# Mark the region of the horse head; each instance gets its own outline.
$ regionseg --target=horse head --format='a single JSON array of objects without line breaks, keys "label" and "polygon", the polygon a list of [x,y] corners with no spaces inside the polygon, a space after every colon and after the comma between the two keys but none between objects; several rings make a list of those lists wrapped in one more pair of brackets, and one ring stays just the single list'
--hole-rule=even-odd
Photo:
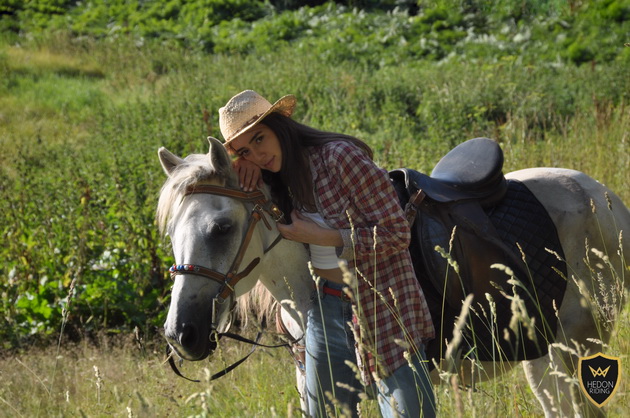
[{"label": "horse head", "polygon": [[[164,327],[166,340],[181,358],[194,361],[204,359],[213,352],[217,344],[217,336],[228,328],[236,297],[249,290],[256,282],[256,273],[244,279],[257,268],[257,249],[263,248],[265,238],[253,231],[250,216],[254,204],[246,198],[239,198],[238,181],[231,167],[231,161],[225,149],[217,139],[209,138],[210,148],[208,154],[195,154],[180,158],[163,147],[159,149],[158,154],[162,166],[168,177],[161,190],[156,217],[162,233],[169,236],[176,264],[170,269],[174,280],[169,311]],[[247,234],[249,244],[243,250],[241,245]],[[274,223],[264,219],[269,229],[275,228]],[[236,193],[236,197],[221,192]],[[218,194],[210,192],[218,189]]]}]

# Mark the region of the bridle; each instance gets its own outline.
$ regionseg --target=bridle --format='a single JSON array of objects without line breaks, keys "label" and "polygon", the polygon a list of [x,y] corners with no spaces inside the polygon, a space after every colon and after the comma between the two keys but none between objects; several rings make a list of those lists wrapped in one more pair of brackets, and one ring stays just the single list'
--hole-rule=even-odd
[{"label": "bridle", "polygon": [[[240,266],[258,223],[261,219],[269,231],[273,228],[266,216],[267,214],[276,222],[283,222],[284,216],[281,210],[259,189],[248,192],[216,185],[198,183],[187,188],[183,196],[198,194],[208,194],[227,197],[242,201],[246,203],[253,203],[248,222],[248,226],[235,257],[227,274],[195,264],[174,264],[169,270],[172,280],[178,275],[188,274],[200,276],[218,282],[221,286],[216,296],[212,300],[210,339],[216,342],[222,336],[226,336],[258,346],[265,346],[258,343],[261,334],[254,341],[229,333],[218,333],[218,308],[229,299],[234,299],[235,287],[239,281],[250,274],[260,261],[259,257],[252,260],[244,269],[239,271]],[[254,351],[252,350],[246,357],[224,370],[212,376],[211,380],[222,376],[244,361]],[[189,380],[178,371],[170,354],[170,345],[167,349],[168,361],[176,374]],[[264,250],[264,255],[281,241],[282,237],[279,233],[275,240]]]},{"label": "bridle", "polygon": [[[247,230],[230,268],[226,274],[198,265],[190,264],[173,265],[169,270],[172,278],[181,274],[189,274],[201,276],[215,281],[221,284],[221,289],[214,299],[220,304],[224,303],[234,292],[236,284],[253,270],[261,260],[257,256],[245,269],[239,272],[239,268],[258,222],[262,220],[267,228],[271,231],[272,227],[264,214],[268,214],[276,222],[283,222],[284,216],[281,210],[259,190],[248,192],[215,185],[199,184],[188,187],[184,196],[196,194],[208,194],[227,197],[254,204],[250,214]],[[280,234],[264,251],[265,254],[274,247],[282,238]]]}]

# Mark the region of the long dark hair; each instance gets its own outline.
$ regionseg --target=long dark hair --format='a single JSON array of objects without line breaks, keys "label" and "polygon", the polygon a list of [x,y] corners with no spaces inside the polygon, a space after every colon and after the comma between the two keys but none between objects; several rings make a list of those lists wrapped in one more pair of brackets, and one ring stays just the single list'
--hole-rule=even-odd
[{"label": "long dark hair", "polygon": [[310,147],[320,146],[333,141],[346,141],[351,143],[365,151],[369,158],[373,158],[373,151],[366,143],[352,136],[319,130],[309,127],[279,113],[272,113],[260,121],[275,133],[280,143],[283,157],[281,170],[278,174],[263,170],[263,180],[270,185],[273,200],[278,204],[285,214],[286,221],[290,221],[288,214],[295,208],[302,211],[317,212],[313,191],[314,190],[309,161]]}]

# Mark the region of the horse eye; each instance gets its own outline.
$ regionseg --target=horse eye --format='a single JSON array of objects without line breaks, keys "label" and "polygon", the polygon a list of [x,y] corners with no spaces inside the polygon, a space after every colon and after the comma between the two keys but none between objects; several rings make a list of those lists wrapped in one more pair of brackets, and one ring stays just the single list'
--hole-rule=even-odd
[{"label": "horse eye", "polygon": [[230,230],[232,226],[231,222],[228,220],[220,220],[222,221],[215,222],[212,226],[211,231],[211,235],[223,235],[227,234]]}]

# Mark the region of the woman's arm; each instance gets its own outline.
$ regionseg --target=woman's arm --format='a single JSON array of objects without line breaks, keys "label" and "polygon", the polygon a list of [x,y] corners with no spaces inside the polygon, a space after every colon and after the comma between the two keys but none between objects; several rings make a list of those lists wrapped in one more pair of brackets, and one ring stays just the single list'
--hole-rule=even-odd
[{"label": "woman's arm", "polygon": [[284,238],[294,241],[322,246],[341,247],[344,243],[340,231],[336,229],[322,227],[309,219],[303,217],[299,212],[294,210],[291,214],[292,223],[290,225],[282,224],[277,224],[278,229]]}]

